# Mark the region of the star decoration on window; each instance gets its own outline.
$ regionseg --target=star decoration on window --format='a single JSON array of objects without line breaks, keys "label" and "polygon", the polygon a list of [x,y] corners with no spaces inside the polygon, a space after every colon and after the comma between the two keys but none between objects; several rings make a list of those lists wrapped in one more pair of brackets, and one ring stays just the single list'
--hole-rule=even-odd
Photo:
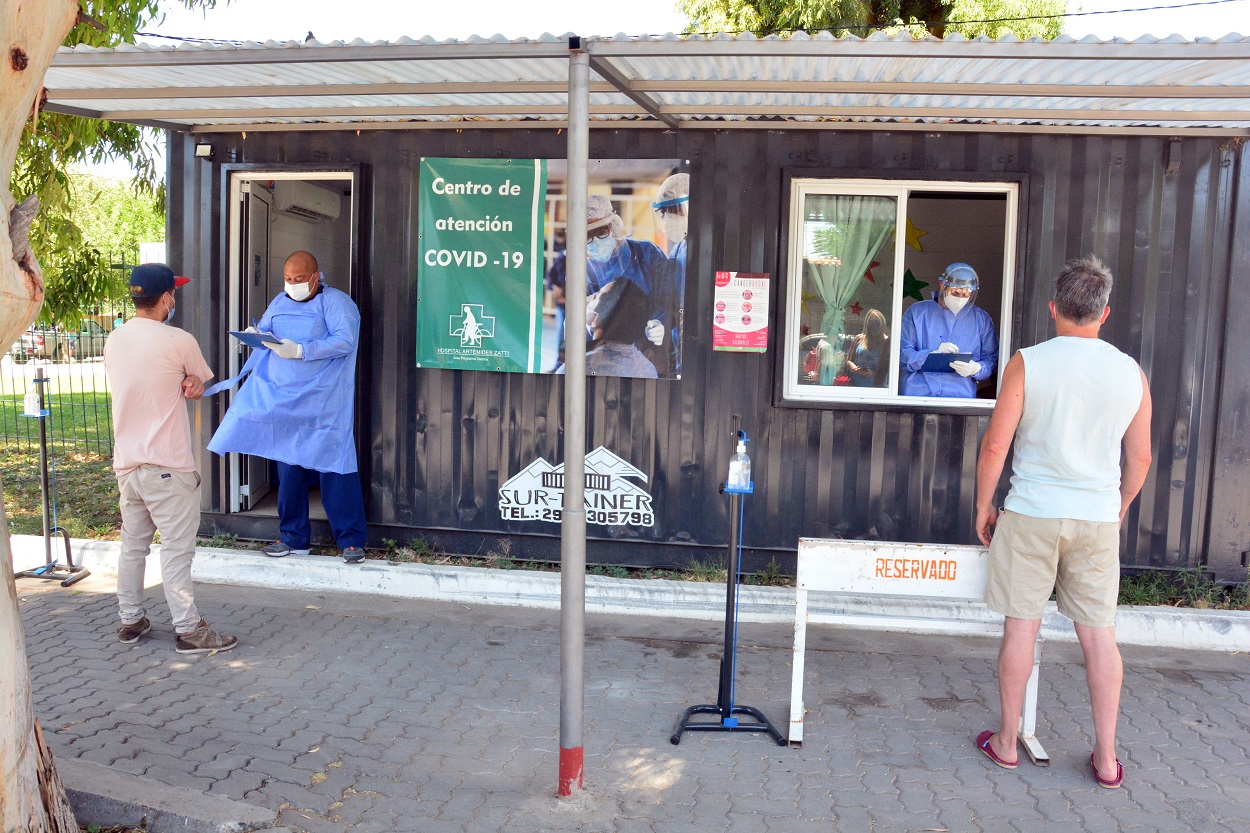
[{"label": "star decoration on window", "polygon": [[863,308],[856,300],[847,308],[856,316],[862,315]]},{"label": "star decoration on window", "polygon": [[870,263],[865,272],[864,278],[870,282],[875,283],[875,278],[872,274],[870,270],[880,265],[880,262],[874,260]]},{"label": "star decoration on window", "polygon": [[815,293],[807,292],[803,292],[801,295],[801,312],[803,316],[807,316],[809,312],[808,305],[808,301],[816,299],[818,297]]},{"label": "star decoration on window", "polygon": [[909,268],[904,275],[904,287],[903,296],[913,298],[918,301],[924,301],[923,288],[927,286],[927,282],[917,279]]},{"label": "star decoration on window", "polygon": [[920,241],[920,238],[928,233],[915,227],[911,219],[909,217],[906,222],[906,244],[911,247],[919,251],[923,251]]}]

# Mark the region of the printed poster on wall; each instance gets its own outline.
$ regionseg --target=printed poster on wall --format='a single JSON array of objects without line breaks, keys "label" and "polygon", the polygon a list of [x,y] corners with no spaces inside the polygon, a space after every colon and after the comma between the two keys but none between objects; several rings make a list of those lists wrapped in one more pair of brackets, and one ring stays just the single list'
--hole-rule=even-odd
[{"label": "printed poster on wall", "polygon": [[[419,211],[417,366],[424,367],[552,373],[564,373],[568,206],[566,160],[491,160],[422,158],[418,177]],[[680,159],[591,159],[588,164],[587,211],[588,232],[586,365],[588,375],[669,379],[681,377],[688,213],[691,199],[688,163]]]},{"label": "printed poster on wall", "polygon": [[[691,200],[688,164],[680,159],[591,159],[587,175],[587,341],[586,366],[588,375],[669,379],[681,378],[688,216]],[[564,323],[568,205],[566,160],[552,159],[549,164],[546,223],[547,286],[548,294],[543,339],[543,372],[563,373],[565,336]]]},{"label": "printed poster on wall", "polygon": [[769,273],[716,272],[714,296],[713,329],[713,349],[717,351],[752,352],[766,352],[769,290]]},{"label": "printed poster on wall", "polygon": [[517,372],[540,372],[544,265],[543,215],[545,204],[547,167],[545,160],[422,158],[418,177],[419,191],[418,295],[416,363],[420,367]]}]

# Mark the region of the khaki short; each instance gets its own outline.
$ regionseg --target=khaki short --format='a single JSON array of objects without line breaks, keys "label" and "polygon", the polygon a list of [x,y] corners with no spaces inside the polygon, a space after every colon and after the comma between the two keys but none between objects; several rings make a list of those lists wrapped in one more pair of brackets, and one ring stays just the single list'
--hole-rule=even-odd
[{"label": "khaki short", "polygon": [[1076,623],[1091,627],[1113,627],[1119,586],[1119,523],[1039,518],[1003,511],[999,516],[990,547],[985,602],[991,610],[1009,617],[1027,620],[1040,620],[1052,590],[1056,592],[1058,610]]}]

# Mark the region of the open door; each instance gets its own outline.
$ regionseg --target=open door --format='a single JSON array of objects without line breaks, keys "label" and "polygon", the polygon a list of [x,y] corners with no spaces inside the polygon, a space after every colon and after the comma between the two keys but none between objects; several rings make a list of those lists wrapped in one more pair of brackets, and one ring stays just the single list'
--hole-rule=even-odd
[{"label": "open door", "polygon": [[[245,322],[250,325],[261,317],[277,290],[270,263],[271,197],[265,189],[253,186],[252,182],[243,182],[242,187],[242,240],[241,251],[243,259],[240,272],[243,277],[241,292]],[[270,460],[249,455],[242,455],[238,511],[247,511],[257,504],[270,490]],[[238,344],[240,365],[247,359],[248,347]],[[275,281],[280,284],[282,280],[279,275]]]},{"label": "open door", "polygon": [[[353,270],[355,172],[349,171],[253,171],[232,172],[230,189],[230,269],[228,329],[241,331],[260,319],[270,303],[283,289],[283,264],[290,253],[302,250],[314,253],[326,284],[353,295]],[[274,464],[268,459],[232,453],[228,455],[229,511],[276,516]],[[252,351],[231,339],[229,372],[236,375]],[[312,517],[321,517],[319,500],[309,506]]]}]

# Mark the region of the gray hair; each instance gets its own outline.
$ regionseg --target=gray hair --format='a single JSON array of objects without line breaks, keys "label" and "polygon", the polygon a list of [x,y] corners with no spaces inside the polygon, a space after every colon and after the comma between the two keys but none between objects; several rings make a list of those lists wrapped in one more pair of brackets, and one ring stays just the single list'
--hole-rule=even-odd
[{"label": "gray hair", "polygon": [[1094,323],[1099,319],[1107,306],[1113,283],[1113,277],[1110,271],[1098,258],[1091,254],[1083,258],[1067,261],[1056,280],[1053,300],[1057,314],[1078,325],[1086,325]]}]

